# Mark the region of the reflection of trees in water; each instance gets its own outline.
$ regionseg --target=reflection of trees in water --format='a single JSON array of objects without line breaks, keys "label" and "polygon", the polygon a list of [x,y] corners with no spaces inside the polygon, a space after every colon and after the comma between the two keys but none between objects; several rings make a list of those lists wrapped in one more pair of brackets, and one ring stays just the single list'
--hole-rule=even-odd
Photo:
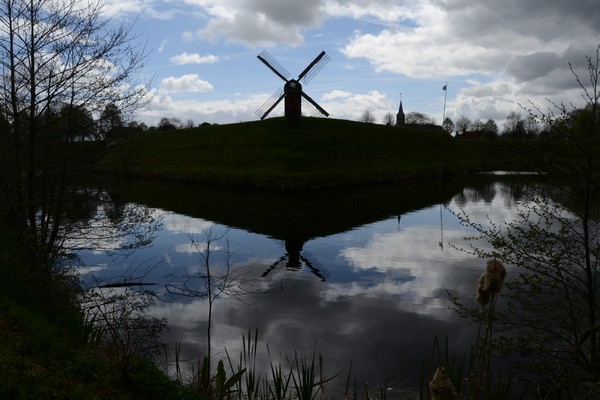
[{"label": "reflection of trees in water", "polygon": [[261,276],[265,278],[272,279],[274,275],[283,269],[297,271],[301,270],[303,264],[316,276],[322,281],[325,281],[329,274],[328,272],[314,256],[309,252],[303,250],[304,241],[297,239],[286,239],[285,244],[286,254],[280,258],[267,269]]},{"label": "reflection of trees in water", "polygon": [[[139,264],[130,266],[124,273],[111,277],[108,282],[103,282],[91,273],[82,282],[84,288],[78,296],[78,302],[84,314],[84,320],[94,332],[94,340],[103,340],[111,344],[123,374],[128,372],[136,356],[154,357],[164,348],[160,340],[160,333],[166,324],[166,320],[144,315],[156,298],[155,292],[147,288],[156,284],[146,282],[146,279],[158,264],[147,265]],[[162,226],[162,219],[156,211],[145,206],[121,201],[106,191],[89,186],[73,189],[70,194],[65,218],[68,222],[65,226],[65,238],[64,247],[70,254],[69,262],[81,267],[82,261],[78,256],[84,250],[103,251],[116,266],[133,252],[150,244],[154,239],[156,233]]]},{"label": "reflection of trees in water", "polygon": [[484,181],[466,186],[452,199],[462,208],[470,203],[479,203],[483,202],[488,205],[492,203],[495,199],[500,198],[505,206],[509,208],[513,207],[516,202],[523,199],[527,190],[529,185],[526,181],[517,179],[500,182],[494,181]]},{"label": "reflection of trees in water", "polygon": [[113,196],[109,192],[93,187],[72,188],[64,217],[67,222],[64,229],[64,244],[65,254],[72,258],[79,252],[83,250],[105,251],[114,254],[120,252],[129,253],[135,250],[149,245],[154,240],[156,233],[162,226],[162,218],[155,210],[140,204],[127,203]]},{"label": "reflection of trees in water", "polygon": [[454,200],[459,206],[463,207],[470,203],[475,203],[484,202],[487,204],[491,203],[496,196],[497,192],[496,182],[480,182],[479,184],[466,186],[454,197]]}]

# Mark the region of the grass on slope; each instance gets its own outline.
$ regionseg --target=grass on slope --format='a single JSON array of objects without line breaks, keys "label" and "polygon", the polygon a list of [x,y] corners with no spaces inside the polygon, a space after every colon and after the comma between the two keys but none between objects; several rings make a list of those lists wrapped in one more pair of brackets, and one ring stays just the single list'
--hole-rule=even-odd
[{"label": "grass on slope", "polygon": [[290,127],[284,118],[274,118],[262,121],[203,127],[174,131],[152,131],[123,141],[107,154],[100,164],[103,169],[127,174],[229,185],[277,189],[316,188],[393,181],[424,175],[440,175],[469,167],[476,157],[459,142],[440,131],[409,129],[341,120],[314,118],[303,118],[299,126]]}]

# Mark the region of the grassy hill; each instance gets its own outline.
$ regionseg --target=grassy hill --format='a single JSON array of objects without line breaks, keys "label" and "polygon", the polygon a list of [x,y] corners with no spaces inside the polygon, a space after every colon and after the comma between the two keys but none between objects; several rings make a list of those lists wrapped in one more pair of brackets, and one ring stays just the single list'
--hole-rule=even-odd
[{"label": "grassy hill", "polygon": [[524,168],[529,160],[538,160],[532,144],[495,141],[486,144],[458,140],[440,131],[403,128],[343,120],[315,118],[303,118],[298,126],[289,126],[285,118],[274,118],[263,121],[207,126],[184,130],[147,132],[123,141],[104,156],[99,165],[100,169],[113,174],[253,188],[285,190],[302,190],[354,185],[395,182],[413,178],[437,176],[494,168]]}]

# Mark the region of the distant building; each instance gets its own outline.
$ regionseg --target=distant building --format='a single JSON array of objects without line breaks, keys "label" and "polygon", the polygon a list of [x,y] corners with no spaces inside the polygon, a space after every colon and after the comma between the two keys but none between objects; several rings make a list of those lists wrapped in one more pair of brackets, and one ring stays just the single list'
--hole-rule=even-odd
[{"label": "distant building", "polygon": [[400,101],[398,112],[396,115],[396,122],[395,126],[407,128],[413,128],[429,130],[436,131],[443,131],[442,127],[438,125],[431,123],[406,123],[406,116],[403,110],[403,104],[401,98]]},{"label": "distant building", "polygon": [[398,113],[396,115],[396,126],[404,126],[405,124],[405,114],[403,110],[402,99],[400,101]]}]

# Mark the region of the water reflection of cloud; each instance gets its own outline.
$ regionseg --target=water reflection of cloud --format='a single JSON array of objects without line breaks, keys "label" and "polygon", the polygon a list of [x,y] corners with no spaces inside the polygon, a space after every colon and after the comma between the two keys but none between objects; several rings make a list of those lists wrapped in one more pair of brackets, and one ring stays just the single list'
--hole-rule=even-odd
[{"label": "water reflection of cloud", "polygon": [[[469,231],[459,226],[455,216],[446,217],[446,222],[440,220],[438,226],[433,225],[426,215],[432,216],[433,208],[415,213],[425,221],[419,221],[408,215],[411,225],[404,227],[396,232],[372,232],[370,237],[362,245],[349,245],[340,249],[340,254],[355,271],[377,271],[378,275],[371,273],[374,281],[355,280],[350,284],[330,285],[326,296],[330,300],[345,296],[362,296],[366,298],[385,295],[399,300],[399,308],[416,314],[427,315],[437,319],[453,318],[452,312],[449,312],[446,290],[466,296],[471,297],[478,276],[484,265],[484,261],[459,249],[469,249],[469,244],[464,240]],[[511,195],[500,186],[488,191],[485,199],[472,193],[455,197],[448,205],[448,209],[455,213],[464,212],[473,222],[485,225],[491,221],[497,222],[514,220],[517,211],[512,207],[507,207],[506,198]],[[484,243],[477,243],[484,247],[489,246]]]},{"label": "water reflection of cloud", "polygon": [[[195,255],[204,254],[208,248],[207,242],[202,242],[200,243],[190,240],[189,243],[182,243],[175,245],[175,252],[185,254],[192,255],[197,254]],[[210,247],[210,252],[217,252],[223,250],[222,246],[215,242],[211,242]]]},{"label": "water reflection of cloud", "polygon": [[172,233],[199,234],[210,230],[215,224],[212,222],[198,218],[191,217],[170,212],[163,212],[163,222],[165,230]]},{"label": "water reflection of cloud", "polygon": [[109,265],[105,263],[98,263],[100,264],[79,266],[75,269],[68,270],[69,272],[76,276],[85,281],[93,279],[94,275],[109,268]]},{"label": "water reflection of cloud", "polygon": [[[433,299],[436,293],[457,287],[466,287],[465,282],[473,278],[473,272],[479,263],[477,259],[446,245],[442,251],[439,245],[440,236],[439,228],[417,226],[406,228],[399,232],[380,234],[375,232],[369,241],[362,247],[353,246],[342,249],[340,253],[354,269],[366,269],[375,268],[383,274],[376,285],[367,287],[356,283],[339,291],[339,296],[351,290],[354,295],[361,294],[366,296],[374,292],[384,293],[402,299],[404,305],[418,313],[436,314],[441,313],[446,315],[447,304]],[[464,231],[453,229],[444,230],[444,240],[462,243]],[[328,295],[335,295],[335,292]]]},{"label": "water reflection of cloud", "polygon": [[[400,306],[398,298],[382,295],[350,294],[329,299],[322,293],[331,290],[330,286],[313,279],[289,279],[284,280],[284,289],[278,291],[274,284],[272,292],[255,296],[248,302],[222,301],[214,304],[213,352],[222,351],[225,347],[235,357],[241,349],[241,336],[257,328],[263,353],[267,342],[273,355],[282,354],[292,357],[294,351],[311,355],[314,350],[323,354],[329,375],[346,373],[351,361],[354,365],[353,370],[358,378],[374,384],[399,378],[417,380],[422,361],[428,357],[434,335],[448,335],[455,349],[465,346],[471,336],[465,336],[463,323],[457,319],[440,320],[430,315],[415,313]],[[157,315],[170,314],[169,320],[171,328],[168,333],[182,343],[182,347],[192,352],[185,357],[196,358],[205,353],[207,306],[205,302],[196,300],[185,305],[179,305],[168,310],[157,310]]]},{"label": "water reflection of cloud", "polygon": [[[451,249],[441,249],[439,244],[440,240],[440,228],[418,227],[409,227],[399,232],[387,233],[374,233],[368,243],[363,247],[349,247],[342,249],[341,253],[348,261],[351,266],[356,269],[375,268],[379,270],[394,270],[398,269],[413,270],[418,268],[422,271],[426,271],[425,265],[433,265],[450,260],[456,260],[461,258],[461,253]],[[456,230],[445,230],[443,234],[445,239],[454,241],[461,240],[464,235],[464,231]]]}]

